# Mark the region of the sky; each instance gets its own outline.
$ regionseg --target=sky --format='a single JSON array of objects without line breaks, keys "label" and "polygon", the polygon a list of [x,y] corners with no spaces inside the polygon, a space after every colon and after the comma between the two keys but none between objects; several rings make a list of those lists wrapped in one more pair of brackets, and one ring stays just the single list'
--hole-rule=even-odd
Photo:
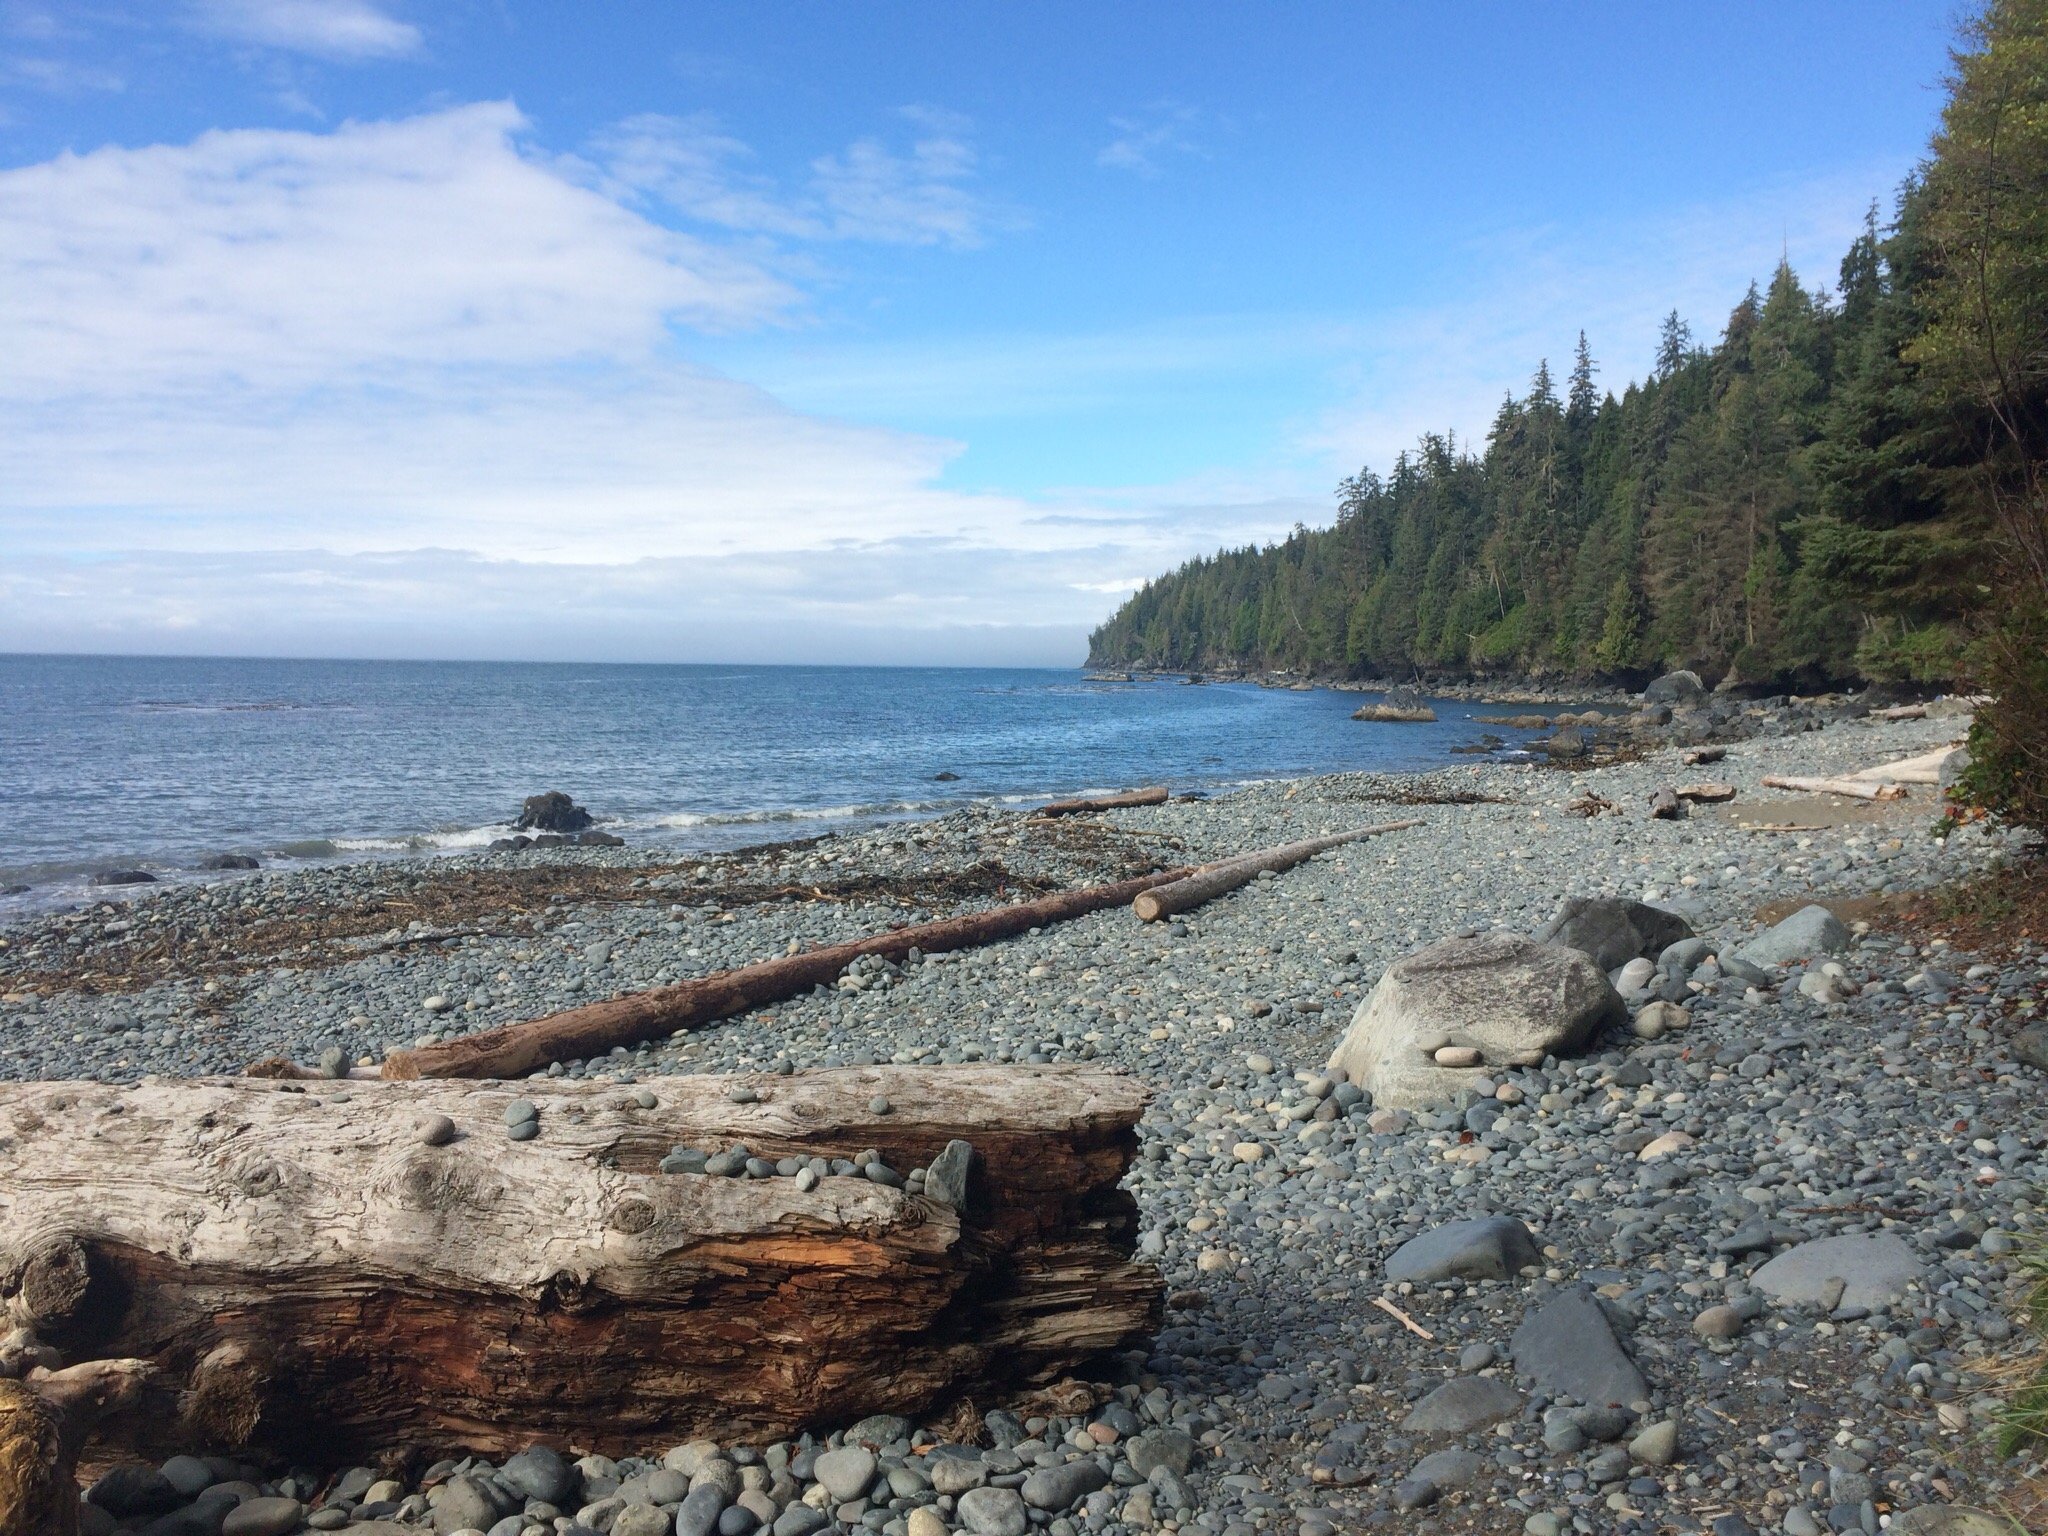
[{"label": "sky", "polygon": [[1337,481],[1446,429],[1474,442],[1545,357],[1561,372],[1583,328],[1607,388],[1644,375],[1660,317],[1675,308],[1704,339],[1781,258],[1825,285],[1873,199],[1886,209],[1934,128],[1957,6],[1918,0],[1624,5],[1494,3],[790,0],[0,0],[0,650],[655,661],[1079,665],[1089,631],[1144,579],[1194,556],[1331,520]]}]

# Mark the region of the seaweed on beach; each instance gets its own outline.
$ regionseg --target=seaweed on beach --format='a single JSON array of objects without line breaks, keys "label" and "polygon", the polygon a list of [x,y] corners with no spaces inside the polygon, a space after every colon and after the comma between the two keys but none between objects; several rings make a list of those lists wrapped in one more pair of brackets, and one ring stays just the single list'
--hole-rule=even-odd
[{"label": "seaweed on beach", "polygon": [[[214,980],[283,965],[316,970],[391,949],[447,944],[474,937],[515,937],[538,933],[565,909],[595,904],[655,903],[725,909],[812,902],[951,912],[1045,895],[1066,883],[1015,869],[985,852],[972,864],[778,877],[781,865],[800,864],[814,843],[764,845],[716,856],[631,866],[558,860],[513,867],[453,867],[435,862],[381,866],[378,889],[304,899],[292,907],[225,902],[209,914],[189,913],[179,922],[139,924],[74,945],[61,941],[65,929],[92,929],[117,910],[109,906],[59,920],[42,938],[0,953],[0,990],[131,993],[169,977]],[[1033,845],[1089,860],[1091,879],[1116,880],[1160,867],[1159,849],[1179,846],[1176,839],[1083,823],[1032,829]],[[227,1006],[225,990],[208,1001]]]}]

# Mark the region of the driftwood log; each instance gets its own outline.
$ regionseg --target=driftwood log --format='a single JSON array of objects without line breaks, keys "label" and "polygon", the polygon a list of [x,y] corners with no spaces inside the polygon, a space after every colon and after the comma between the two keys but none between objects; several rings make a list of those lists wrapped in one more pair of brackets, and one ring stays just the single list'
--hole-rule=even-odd
[{"label": "driftwood log", "polygon": [[[863,939],[718,972],[428,1046],[388,1054],[381,1075],[401,1079],[452,1077],[504,1079],[522,1077],[557,1061],[588,1058],[794,997],[816,986],[832,984],[854,960],[869,954],[900,961],[913,949],[931,954],[979,946],[1130,902],[1139,892],[1189,873],[1178,869],[894,930]],[[251,1068],[252,1075],[299,1076],[288,1063],[266,1062]]]},{"label": "driftwood log", "polygon": [[1042,817],[1055,817],[1161,804],[1168,800],[1169,792],[1166,786],[1153,786],[1105,796],[1078,798],[1052,802],[1037,809],[1033,814]]},{"label": "driftwood log", "polygon": [[1132,908],[1142,921],[1151,922],[1194,908],[1253,881],[1262,872],[1282,873],[1318,854],[1349,843],[1422,824],[1419,818],[1379,824],[1259,851],[1205,865],[1179,879],[1153,886],[1133,897]]},{"label": "driftwood log", "polygon": [[1847,777],[1857,781],[1872,781],[1888,783],[1934,785],[1939,783],[1944,764],[1961,747],[1952,744],[1915,756],[1858,770]]},{"label": "driftwood log", "polygon": [[[1158,1272],[1135,1263],[1136,1202],[1120,1188],[1147,1093],[1137,1082],[1098,1069],[964,1067],[661,1079],[648,1109],[620,1085],[340,1082],[315,1086],[244,1079],[0,1085],[0,1291],[11,1314],[72,1360],[139,1359],[155,1370],[127,1443],[145,1453],[250,1447],[322,1460],[458,1447],[498,1454],[536,1438],[612,1453],[692,1436],[777,1438],[877,1411],[909,1412],[1044,1381],[1143,1337],[1158,1321]],[[928,1164],[957,1137],[975,1149],[960,1207],[854,1176],[798,1181],[658,1173],[657,1164],[677,1143],[718,1151],[740,1141],[759,1157],[854,1155],[873,1147],[899,1172]],[[539,1108],[538,1137],[511,1141],[504,1111],[522,1094]],[[729,1101],[743,1083],[760,1102]]]},{"label": "driftwood log", "polygon": [[1906,798],[1907,789],[1901,784],[1837,777],[1766,776],[1760,781],[1764,786],[1808,793],[1824,793],[1875,801],[1886,801]]}]

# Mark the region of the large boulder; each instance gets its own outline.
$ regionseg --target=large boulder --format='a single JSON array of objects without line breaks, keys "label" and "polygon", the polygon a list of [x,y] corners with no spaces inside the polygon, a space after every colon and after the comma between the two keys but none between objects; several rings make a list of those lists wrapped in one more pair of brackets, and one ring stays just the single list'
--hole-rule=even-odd
[{"label": "large boulder", "polygon": [[1557,915],[1532,936],[1536,942],[1566,946],[1588,954],[1603,972],[1611,972],[1633,959],[1658,957],[1667,947],[1694,936],[1692,929],[1683,917],[1660,908],[1623,898],[1569,897]]},{"label": "large boulder", "polygon": [[1599,966],[1583,952],[1503,932],[1441,941],[1395,962],[1359,1008],[1329,1062],[1370,1093],[1378,1107],[1413,1108],[1447,1103],[1484,1068],[1536,1065],[1547,1056],[1574,1053],[1602,1028],[1626,1021],[1626,1008]]},{"label": "large boulder", "polygon": [[1706,699],[1707,691],[1700,675],[1690,670],[1679,670],[1659,676],[1645,688],[1641,697],[1645,704],[1661,704],[1679,708],[1697,707]]},{"label": "large boulder", "polygon": [[594,819],[587,810],[576,805],[570,796],[560,791],[550,791],[525,798],[516,830],[561,833],[580,832],[591,826]]},{"label": "large boulder", "polygon": [[1781,966],[1795,960],[1825,954],[1840,953],[1849,947],[1851,937],[1845,926],[1824,906],[1812,904],[1798,910],[1737,950],[1737,958],[1758,966]]}]

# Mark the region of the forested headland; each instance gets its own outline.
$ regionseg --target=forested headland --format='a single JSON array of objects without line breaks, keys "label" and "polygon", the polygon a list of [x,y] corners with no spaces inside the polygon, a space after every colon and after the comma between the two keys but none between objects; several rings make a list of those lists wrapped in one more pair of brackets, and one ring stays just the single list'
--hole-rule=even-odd
[{"label": "forested headland", "polygon": [[1334,525],[1192,561],[1143,587],[1091,636],[1090,664],[1390,678],[1508,675],[1627,680],[1688,666],[1715,683],[1807,688],[1858,680],[1940,682],[2042,693],[2048,605],[2048,513],[2042,498],[2048,447],[2048,7],[2039,0],[1996,0],[1962,33],[1939,132],[1885,218],[1876,204],[1826,286],[1783,266],[1741,296],[1710,345],[1674,312],[1664,323],[1651,376],[1605,392],[1584,335],[1561,379],[1540,363],[1525,393],[1503,402],[1481,446],[1432,434],[1382,473],[1367,468],[1338,487]]}]

